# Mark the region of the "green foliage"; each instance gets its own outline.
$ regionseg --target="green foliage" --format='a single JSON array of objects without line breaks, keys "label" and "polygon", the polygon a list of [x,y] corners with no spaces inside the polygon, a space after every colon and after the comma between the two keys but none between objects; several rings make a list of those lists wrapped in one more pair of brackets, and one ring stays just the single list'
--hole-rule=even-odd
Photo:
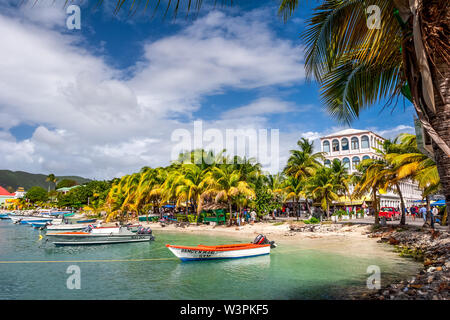
[{"label": "green foliage", "polygon": [[69,179],[64,179],[60,181],[59,181],[56,186],[56,189],[72,187],[78,184],[77,181]]},{"label": "green foliage", "polygon": [[261,186],[256,189],[256,197],[253,202],[253,206],[258,216],[262,216],[268,214],[272,212],[276,209],[280,209],[282,205],[281,203],[274,194],[270,192],[269,188],[266,186]]},{"label": "green foliage", "polygon": [[39,202],[44,202],[48,200],[48,195],[47,191],[43,188],[38,186],[34,186],[29,189],[25,196],[28,199],[32,202],[36,202],[41,201]]},{"label": "green foliage", "polygon": [[111,187],[110,182],[106,181],[91,181],[84,185],[78,187],[71,190],[65,195],[61,195],[58,199],[58,207],[70,207],[79,208],[83,206],[88,204],[88,199],[90,205],[98,205],[102,204],[105,200]]},{"label": "green foliage", "polygon": [[302,221],[306,224],[319,224],[320,222],[320,220],[314,217],[312,217],[308,220],[307,220]]},{"label": "green foliage", "polygon": [[[0,170],[0,186],[11,186],[15,191],[19,187],[23,187],[27,190],[34,186],[39,186],[47,190],[49,184],[46,180],[47,176],[42,174],[34,174],[20,171]],[[74,176],[58,176],[55,178],[59,180],[68,179],[76,181],[78,184],[82,184],[90,181],[91,180],[80,177]]]},{"label": "green foliage", "polygon": [[333,216],[337,216],[340,217],[344,215],[347,215],[347,212],[344,210],[340,210],[336,211],[333,215]]}]

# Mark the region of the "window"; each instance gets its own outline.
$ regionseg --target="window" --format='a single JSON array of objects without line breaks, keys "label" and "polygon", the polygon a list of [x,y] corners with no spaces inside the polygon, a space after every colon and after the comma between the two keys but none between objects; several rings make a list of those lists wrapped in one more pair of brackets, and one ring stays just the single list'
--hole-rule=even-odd
[{"label": "window", "polygon": [[348,170],[350,169],[350,159],[348,158],[343,158],[343,163],[344,167]]},{"label": "window", "polygon": [[352,150],[359,149],[359,142],[358,138],[354,137],[351,140]]},{"label": "window", "polygon": [[369,148],[369,140],[368,136],[363,136],[361,139],[361,147],[364,148]]},{"label": "window", "polygon": [[343,138],[341,141],[342,150],[344,151],[345,150],[349,150],[349,143],[347,138]]},{"label": "window", "polygon": [[366,155],[364,156],[363,156],[362,160],[370,159],[370,156]]},{"label": "window", "polygon": [[340,163],[341,162],[340,159],[336,158],[332,160],[334,161],[332,162],[336,161]]},{"label": "window", "polygon": [[332,142],[332,150],[335,151],[339,151],[339,141],[336,139],[335,138]]},{"label": "window", "polygon": [[352,160],[352,169],[356,170],[356,167],[359,165],[360,161],[359,157],[353,157]]},{"label": "window", "polygon": [[328,167],[332,166],[331,165],[331,161],[327,159],[327,160],[324,161],[324,165]]},{"label": "window", "polygon": [[323,152],[330,152],[330,145],[329,141],[324,141],[323,144]]}]

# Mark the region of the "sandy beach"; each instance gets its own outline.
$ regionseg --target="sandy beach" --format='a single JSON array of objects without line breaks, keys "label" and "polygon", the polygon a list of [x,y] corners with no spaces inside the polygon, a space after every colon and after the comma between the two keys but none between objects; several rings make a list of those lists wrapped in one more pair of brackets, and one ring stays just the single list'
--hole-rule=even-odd
[{"label": "sandy beach", "polygon": [[364,225],[351,225],[335,224],[323,225],[317,230],[313,232],[299,232],[291,231],[290,225],[304,225],[304,224],[293,222],[286,222],[282,224],[278,224],[267,222],[254,223],[254,225],[248,224],[239,227],[235,226],[228,227],[224,226],[198,225],[190,225],[187,227],[178,227],[174,224],[163,226],[159,223],[152,223],[140,222],[143,226],[148,227],[155,231],[176,232],[203,234],[210,236],[228,236],[242,239],[245,238],[252,240],[259,234],[264,234],[271,240],[278,242],[296,242],[303,239],[329,239],[342,238],[360,240],[364,239],[369,240],[366,234],[370,231],[370,226]]}]

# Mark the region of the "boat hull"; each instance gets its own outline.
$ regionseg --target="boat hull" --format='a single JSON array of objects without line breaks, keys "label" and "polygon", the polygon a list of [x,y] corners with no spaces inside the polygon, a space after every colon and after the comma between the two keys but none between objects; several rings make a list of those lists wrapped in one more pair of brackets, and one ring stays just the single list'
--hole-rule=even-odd
[{"label": "boat hull", "polygon": [[270,254],[270,245],[257,245],[227,246],[219,246],[215,247],[201,246],[193,247],[175,246],[167,245],[168,249],[178,258],[183,261],[209,260],[224,259],[233,259],[253,257]]},{"label": "boat hull", "polygon": [[77,234],[47,233],[47,237],[51,242],[57,246],[70,245],[89,245],[112,244],[121,243],[140,242],[144,242],[154,240],[152,235],[139,235],[133,234],[131,235],[111,234],[110,235],[100,234],[81,233],[81,232]]}]

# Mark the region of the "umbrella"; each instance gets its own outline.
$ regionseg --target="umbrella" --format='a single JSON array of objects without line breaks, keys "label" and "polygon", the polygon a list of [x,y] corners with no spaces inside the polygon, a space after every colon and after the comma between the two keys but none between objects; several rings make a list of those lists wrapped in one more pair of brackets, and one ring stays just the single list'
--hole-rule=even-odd
[{"label": "umbrella", "polygon": [[446,204],[445,202],[446,201],[442,199],[437,201],[436,201],[431,204],[431,206],[442,206]]}]

